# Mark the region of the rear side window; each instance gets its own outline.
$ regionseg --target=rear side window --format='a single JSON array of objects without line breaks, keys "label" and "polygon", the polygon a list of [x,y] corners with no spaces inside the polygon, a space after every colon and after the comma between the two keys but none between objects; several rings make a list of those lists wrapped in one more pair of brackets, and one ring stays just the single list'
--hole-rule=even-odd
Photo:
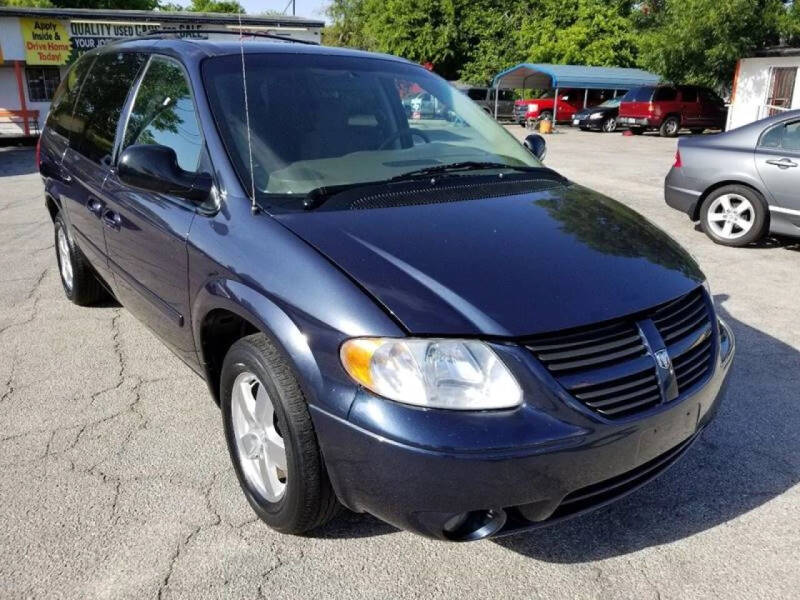
[{"label": "rear side window", "polygon": [[203,145],[203,140],[197,117],[189,83],[180,64],[168,58],[154,56],[148,66],[138,90],[127,125],[122,148],[135,144],[145,144],[162,145],[173,149],[176,153],[178,165],[185,171],[197,172]]},{"label": "rear side window", "polygon": [[110,163],[118,123],[122,110],[130,89],[146,59],[146,55],[138,53],[109,53],[100,55],[96,60],[86,79],[74,110],[73,120],[76,134],[71,137],[70,146],[91,160],[98,163]]},{"label": "rear side window", "polygon": [[70,133],[77,131],[73,117],[73,109],[83,81],[94,60],[93,56],[80,59],[69,71],[57,89],[54,96],[47,122],[47,127],[64,137],[69,137]]},{"label": "rear side window", "polygon": [[764,148],[781,149],[793,152],[800,152],[800,121],[796,121],[790,123],[784,124],[774,127],[763,134],[759,142],[759,147]]},{"label": "rear side window", "polygon": [[653,101],[675,101],[677,98],[677,91],[675,88],[667,87],[661,87],[657,88],[653,96]]},{"label": "rear side window", "polygon": [[681,98],[683,102],[697,102],[698,98],[698,93],[696,88],[681,88]]},{"label": "rear side window", "polygon": [[487,96],[487,93],[485,89],[472,88],[467,91],[468,97],[473,100],[486,100]]},{"label": "rear side window", "polygon": [[622,99],[625,102],[650,102],[655,88],[649,87],[640,87],[638,88],[634,88],[628,91]]}]

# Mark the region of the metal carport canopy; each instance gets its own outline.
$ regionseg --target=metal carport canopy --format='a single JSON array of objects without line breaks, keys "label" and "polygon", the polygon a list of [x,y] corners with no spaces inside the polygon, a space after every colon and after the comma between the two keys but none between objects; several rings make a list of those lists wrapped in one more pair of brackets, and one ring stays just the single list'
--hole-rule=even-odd
[{"label": "metal carport canopy", "polygon": [[628,89],[639,86],[657,84],[660,80],[659,76],[640,69],[630,68],[522,63],[498,73],[493,80],[493,87],[517,89],[522,88],[544,89],[559,88],[597,89]]}]

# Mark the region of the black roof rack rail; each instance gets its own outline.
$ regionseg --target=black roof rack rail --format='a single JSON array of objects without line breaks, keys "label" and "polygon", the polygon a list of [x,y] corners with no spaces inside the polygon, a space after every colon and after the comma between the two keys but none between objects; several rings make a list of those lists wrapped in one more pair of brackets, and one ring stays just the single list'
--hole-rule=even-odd
[{"label": "black roof rack rail", "polygon": [[246,25],[242,26],[240,31],[238,26],[233,25],[230,29],[205,29],[199,30],[177,29],[163,29],[153,30],[149,33],[131,38],[120,38],[114,41],[128,41],[134,39],[148,39],[171,36],[175,39],[185,39],[189,40],[196,39],[192,34],[203,34],[208,33],[232,35],[246,37],[259,37],[283,41],[286,42],[317,46],[319,43],[312,41],[291,38],[271,33],[257,32],[247,29]]}]

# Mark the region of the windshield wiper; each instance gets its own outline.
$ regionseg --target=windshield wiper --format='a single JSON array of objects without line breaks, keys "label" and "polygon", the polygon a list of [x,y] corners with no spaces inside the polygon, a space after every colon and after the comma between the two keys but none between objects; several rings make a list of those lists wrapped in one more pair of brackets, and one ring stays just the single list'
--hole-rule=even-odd
[{"label": "windshield wiper", "polygon": [[437,165],[407,172],[391,178],[390,181],[399,181],[443,173],[496,169],[509,169],[517,171],[529,172],[542,170],[542,167],[517,166],[504,163],[494,162],[470,161],[463,161],[447,164]]},{"label": "windshield wiper", "polygon": [[306,210],[312,210],[319,207],[331,197],[341,192],[354,188],[374,185],[381,182],[371,181],[366,182],[361,182],[318,187],[308,192],[303,202],[303,208]]}]

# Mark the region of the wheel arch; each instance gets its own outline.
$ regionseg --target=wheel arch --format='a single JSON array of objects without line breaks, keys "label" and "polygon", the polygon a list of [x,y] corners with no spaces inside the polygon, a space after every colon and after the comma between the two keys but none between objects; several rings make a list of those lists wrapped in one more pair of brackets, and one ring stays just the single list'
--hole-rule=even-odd
[{"label": "wheel arch", "polygon": [[51,194],[47,193],[45,195],[45,205],[50,216],[52,222],[54,222],[57,214],[61,209],[61,205]]},{"label": "wheel arch", "polygon": [[219,406],[219,383],[223,359],[229,349],[239,338],[255,333],[264,333],[282,353],[297,377],[309,404],[316,404],[323,391],[322,375],[305,336],[286,312],[268,298],[249,286],[232,280],[216,279],[205,284],[193,303],[193,331],[200,363],[213,398]]},{"label": "wheel arch", "polygon": [[692,220],[696,222],[700,220],[700,215],[702,206],[706,199],[713,193],[721,188],[733,185],[737,185],[745,187],[753,191],[760,197],[764,204],[766,209],[766,222],[765,227],[769,228],[770,216],[769,205],[763,192],[753,184],[741,178],[737,179],[727,179],[714,183],[704,190],[698,198],[693,211]]}]

